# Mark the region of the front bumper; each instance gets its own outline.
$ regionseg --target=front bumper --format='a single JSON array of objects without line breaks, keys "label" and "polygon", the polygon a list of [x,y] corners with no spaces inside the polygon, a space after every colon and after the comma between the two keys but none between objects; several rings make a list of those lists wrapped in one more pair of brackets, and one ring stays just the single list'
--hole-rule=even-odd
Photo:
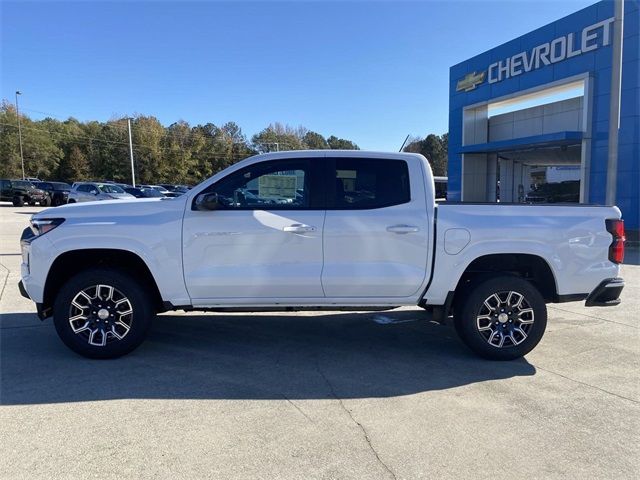
[{"label": "front bumper", "polygon": [[[41,303],[36,303],[37,314],[40,320],[44,320],[52,315],[52,308],[44,308],[44,305]],[[22,296],[27,299],[32,300],[27,291],[22,280],[20,280],[18,284],[18,288]]]},{"label": "front bumper", "polygon": [[31,298],[28,293],[26,289],[22,280],[20,280],[18,284],[18,287],[20,292],[23,297],[28,299],[31,300]]},{"label": "front bumper", "polygon": [[590,293],[585,302],[585,306],[589,307],[596,306],[613,306],[618,305],[621,301],[619,297],[625,285],[623,278],[611,278],[604,280]]}]

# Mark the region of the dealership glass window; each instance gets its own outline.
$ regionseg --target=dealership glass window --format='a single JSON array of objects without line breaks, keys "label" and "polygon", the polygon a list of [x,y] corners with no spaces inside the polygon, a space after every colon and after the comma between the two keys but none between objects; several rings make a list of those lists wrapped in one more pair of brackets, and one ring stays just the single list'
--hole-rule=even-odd
[{"label": "dealership glass window", "polygon": [[309,209],[314,207],[311,198],[311,187],[310,178],[311,170],[309,161],[293,159],[259,163],[245,168],[226,177],[207,189],[210,192],[215,192],[218,196],[218,203],[222,209],[267,210]]},{"label": "dealership glass window", "polygon": [[410,195],[409,176],[407,162],[400,160],[353,158],[335,158],[335,170],[333,174],[335,189],[332,208],[337,209],[371,209],[387,207],[410,202]]}]

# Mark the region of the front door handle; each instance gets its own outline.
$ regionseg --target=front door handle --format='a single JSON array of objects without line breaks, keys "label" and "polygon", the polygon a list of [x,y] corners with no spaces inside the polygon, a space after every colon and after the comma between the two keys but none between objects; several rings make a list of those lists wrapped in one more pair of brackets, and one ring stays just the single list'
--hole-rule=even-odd
[{"label": "front door handle", "polygon": [[283,231],[285,232],[298,233],[304,233],[313,232],[317,229],[313,226],[312,226],[301,224],[291,224],[293,225],[283,227]]},{"label": "front door handle", "polygon": [[410,225],[400,224],[402,225],[395,225],[387,227],[386,230],[389,232],[400,234],[414,233],[419,231],[419,227]]}]

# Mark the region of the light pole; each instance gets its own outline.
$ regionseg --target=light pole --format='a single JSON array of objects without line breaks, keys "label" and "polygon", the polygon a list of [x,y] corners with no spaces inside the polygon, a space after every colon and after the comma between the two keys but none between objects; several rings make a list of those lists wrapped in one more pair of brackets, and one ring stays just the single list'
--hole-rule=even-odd
[{"label": "light pole", "polygon": [[135,189],[136,186],[135,177],[134,163],[133,150],[132,144],[131,123],[131,118],[127,118],[128,126],[129,145],[130,149],[131,170],[132,176],[132,185]]},{"label": "light pole", "polygon": [[16,91],[15,96],[16,112],[18,124],[19,138],[20,153],[22,173],[22,178],[24,181],[25,177],[24,160],[23,155],[23,151],[21,131],[21,125],[19,112],[18,101],[18,95],[22,95],[20,91]]}]

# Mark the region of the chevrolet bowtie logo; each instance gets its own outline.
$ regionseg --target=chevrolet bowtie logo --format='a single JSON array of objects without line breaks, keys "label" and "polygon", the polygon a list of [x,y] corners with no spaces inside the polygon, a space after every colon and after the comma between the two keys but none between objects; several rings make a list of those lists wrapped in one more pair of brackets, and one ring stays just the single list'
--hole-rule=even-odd
[{"label": "chevrolet bowtie logo", "polygon": [[474,71],[474,72],[468,74],[457,82],[456,91],[460,91],[464,90],[466,92],[470,91],[476,88],[480,84],[484,81],[486,72],[485,71],[478,73]]}]

